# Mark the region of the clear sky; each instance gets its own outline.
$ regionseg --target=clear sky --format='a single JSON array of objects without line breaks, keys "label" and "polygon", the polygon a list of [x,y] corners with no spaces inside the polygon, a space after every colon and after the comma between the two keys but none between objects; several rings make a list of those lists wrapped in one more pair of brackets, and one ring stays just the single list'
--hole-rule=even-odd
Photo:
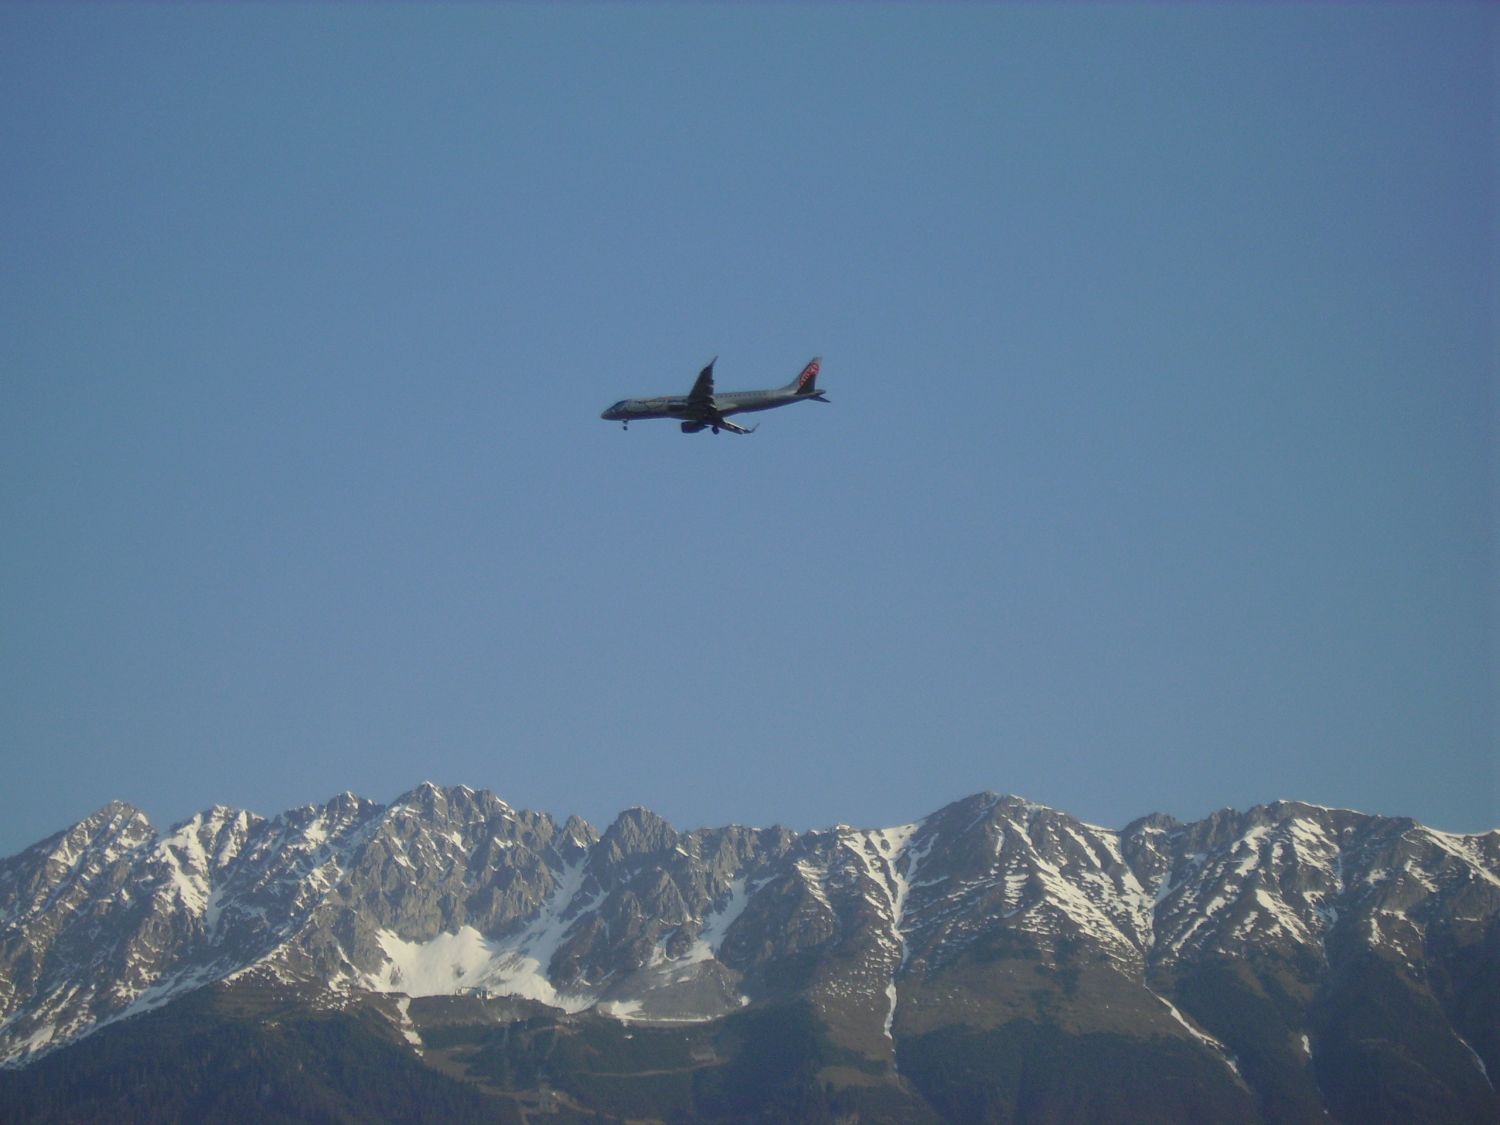
[{"label": "clear sky", "polygon": [[[1016,793],[1112,827],[1157,809],[1184,818],[1289,796],[1471,831],[1500,826],[1497,504],[1497,7],[1473,6],[289,6],[5,4],[0,10],[0,851],[10,853],[120,797],[165,826],[215,802],[272,814],[348,790],[385,802],[424,779],[491,789],[514,805],[603,820],[645,804],[678,824],[895,825],[983,788]],[[682,393],[713,355],[722,391],[785,383],[816,353],[831,404],[770,412],[754,437],[687,435],[662,420],[622,430],[598,413],[624,395]]]}]

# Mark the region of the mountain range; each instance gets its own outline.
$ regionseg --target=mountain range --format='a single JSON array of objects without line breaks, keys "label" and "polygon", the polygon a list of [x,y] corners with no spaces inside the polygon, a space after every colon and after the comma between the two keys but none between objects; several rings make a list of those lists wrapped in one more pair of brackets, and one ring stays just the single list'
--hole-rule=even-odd
[{"label": "mountain range", "polygon": [[606,828],[512,808],[490,792],[425,784],[386,806],[348,794],[272,818],[216,806],[161,834],[139,810],[117,802],[0,864],[0,1115],[9,1120],[378,1120],[936,1120],[1498,1121],[1500,1110],[1500,831],[1460,836],[1399,819],[1287,801],[1183,823],[1159,813],[1110,830],[1013,796],[979,793],[901,826],[805,831],[734,826],[681,832],[645,808],[625,810]]}]

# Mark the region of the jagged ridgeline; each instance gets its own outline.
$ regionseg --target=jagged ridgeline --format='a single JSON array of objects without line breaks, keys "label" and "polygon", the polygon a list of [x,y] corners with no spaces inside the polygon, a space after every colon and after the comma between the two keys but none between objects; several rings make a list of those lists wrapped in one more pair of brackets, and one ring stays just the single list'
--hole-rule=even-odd
[{"label": "jagged ridgeline", "polygon": [[1500,1075],[1500,832],[1460,836],[1401,820],[1285,802],[1185,824],[1153,815],[1116,832],[1016,798],[981,793],[898,828],[810,831],[732,827],[681,832],[645,809],[626,810],[602,834],[584,821],[515,810],[488,792],[425,785],[386,807],[348,794],[271,819],[216,807],[160,836],[139,811],[117,803],[0,865],[0,1120],[528,1120],[535,1116],[671,1120],[1110,1121],[1497,1121],[1500,1105],[1490,1075]]}]

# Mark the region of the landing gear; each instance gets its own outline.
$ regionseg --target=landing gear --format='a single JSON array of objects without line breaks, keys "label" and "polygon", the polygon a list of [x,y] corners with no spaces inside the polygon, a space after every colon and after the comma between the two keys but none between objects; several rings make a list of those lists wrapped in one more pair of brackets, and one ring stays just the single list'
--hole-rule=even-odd
[{"label": "landing gear", "polygon": [[720,428],[716,425],[712,427],[712,433],[716,435],[720,433]]},{"label": "landing gear", "polygon": [[628,420],[622,423],[622,429],[628,432]]}]

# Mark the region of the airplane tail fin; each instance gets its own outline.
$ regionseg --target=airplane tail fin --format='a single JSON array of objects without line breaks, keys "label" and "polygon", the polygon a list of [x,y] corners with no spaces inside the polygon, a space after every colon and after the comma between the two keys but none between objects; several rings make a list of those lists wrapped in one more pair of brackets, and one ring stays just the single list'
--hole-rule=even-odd
[{"label": "airplane tail fin", "polygon": [[821,401],[827,401],[816,387],[816,380],[820,370],[821,362],[820,357],[815,357],[808,363],[797,377],[785,389],[794,391],[800,396],[809,396],[814,397]]}]

